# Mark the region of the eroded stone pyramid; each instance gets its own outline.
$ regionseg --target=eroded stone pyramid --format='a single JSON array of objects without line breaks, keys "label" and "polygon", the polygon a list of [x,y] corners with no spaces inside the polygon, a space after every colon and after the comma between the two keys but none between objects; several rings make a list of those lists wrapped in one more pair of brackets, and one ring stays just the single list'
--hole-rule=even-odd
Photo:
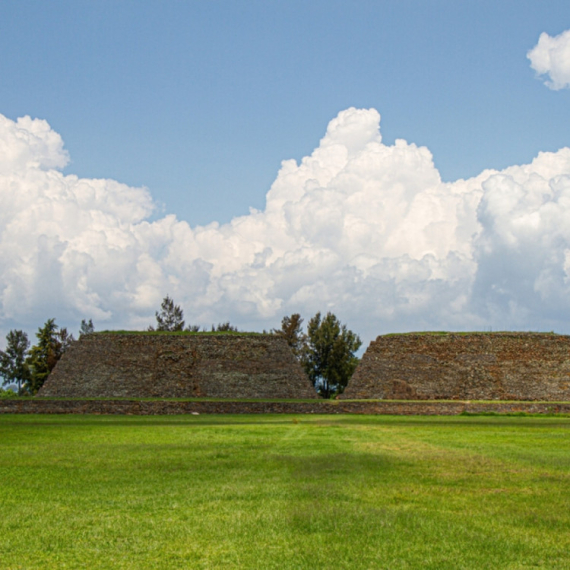
[{"label": "eroded stone pyramid", "polygon": [[285,340],[275,335],[249,334],[195,334],[95,333],[82,337],[67,350],[39,392],[38,396],[67,397],[206,397],[239,399],[250,398],[318,398],[308,378],[295,358]]},{"label": "eroded stone pyramid", "polygon": [[346,399],[388,399],[515,400],[570,401],[570,337],[548,333],[411,333],[380,336],[370,344],[341,398]]}]

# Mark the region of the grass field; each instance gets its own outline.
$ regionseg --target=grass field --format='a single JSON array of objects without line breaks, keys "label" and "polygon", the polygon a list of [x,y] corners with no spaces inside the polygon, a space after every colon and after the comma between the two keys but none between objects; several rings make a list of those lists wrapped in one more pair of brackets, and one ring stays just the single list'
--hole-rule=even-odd
[{"label": "grass field", "polygon": [[32,568],[146,569],[199,568],[350,568],[423,569],[570,568],[570,418],[481,417],[293,416],[188,416],[156,417],[0,415],[0,565],[1,569]]}]

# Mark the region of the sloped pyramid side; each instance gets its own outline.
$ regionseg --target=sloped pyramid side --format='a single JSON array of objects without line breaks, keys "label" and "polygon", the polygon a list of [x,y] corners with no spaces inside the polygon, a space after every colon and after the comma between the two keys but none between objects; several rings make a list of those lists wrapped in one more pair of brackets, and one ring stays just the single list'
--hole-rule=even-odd
[{"label": "sloped pyramid side", "polygon": [[66,397],[204,397],[242,399],[247,398],[313,399],[318,397],[303,369],[293,355],[285,340],[274,335],[248,335],[230,334],[210,335],[190,334],[186,335],[162,334],[96,333],[82,337],[67,350],[37,395],[41,396]]},{"label": "sloped pyramid side", "polygon": [[416,333],[380,336],[370,344],[341,398],[346,399],[443,400],[523,400],[570,401],[570,337],[548,333],[507,332],[503,333],[470,333],[424,334]]}]

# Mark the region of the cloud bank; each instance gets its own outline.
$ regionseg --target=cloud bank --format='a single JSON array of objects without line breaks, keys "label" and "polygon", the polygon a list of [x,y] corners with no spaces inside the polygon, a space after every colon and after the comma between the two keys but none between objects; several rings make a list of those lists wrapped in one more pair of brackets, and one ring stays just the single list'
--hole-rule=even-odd
[{"label": "cloud bank", "polygon": [[69,160],[61,138],[45,121],[24,117],[15,122],[0,115],[0,328],[6,330],[15,326],[35,328],[50,315],[69,325],[91,317],[99,328],[148,326],[167,292],[184,308],[187,322],[206,325],[228,319],[242,328],[262,329],[278,326],[282,315],[299,312],[309,318],[318,310],[331,310],[367,340],[382,332],[406,330],[512,328],[531,330],[566,330],[570,309],[570,148],[538,155],[532,163],[496,171],[488,170],[473,178],[444,184],[428,149],[402,140],[385,146],[380,135],[380,115],[376,110],[349,108],[332,120],[317,148],[300,162],[285,160],[266,197],[266,209],[233,219],[229,224],[192,227],[172,214],[150,222],[154,204],[149,191],[102,179],[83,179],[60,172]]},{"label": "cloud bank", "polygon": [[570,30],[566,30],[557,36],[553,37],[546,33],[542,33],[536,46],[528,52],[527,56],[531,63],[531,67],[540,75],[546,75],[550,78],[544,82],[550,89],[557,90],[570,87]]}]

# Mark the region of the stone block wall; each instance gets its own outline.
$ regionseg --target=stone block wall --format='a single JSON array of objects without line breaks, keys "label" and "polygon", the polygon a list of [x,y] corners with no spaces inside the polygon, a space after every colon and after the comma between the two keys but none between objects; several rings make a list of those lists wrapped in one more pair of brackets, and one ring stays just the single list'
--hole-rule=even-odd
[{"label": "stone block wall", "polygon": [[516,402],[408,401],[385,401],[371,400],[359,401],[315,400],[311,402],[299,401],[259,401],[237,400],[186,400],[86,399],[45,399],[37,397],[31,398],[22,398],[0,399],[0,414],[70,414],[153,415],[214,414],[362,414],[385,415],[457,415],[465,413],[478,414],[550,414],[570,415],[570,403]]},{"label": "stone block wall", "polygon": [[380,335],[368,348],[341,399],[385,399],[418,400],[442,399],[453,400],[519,400],[570,401],[570,337],[546,333],[465,333]]},{"label": "stone block wall", "polygon": [[295,358],[285,340],[273,335],[218,334],[214,335],[187,334],[183,335],[164,334],[95,333],[83,337],[69,348],[58,363],[39,392],[38,396],[63,397],[160,397],[269,398],[318,398],[308,378]]}]

